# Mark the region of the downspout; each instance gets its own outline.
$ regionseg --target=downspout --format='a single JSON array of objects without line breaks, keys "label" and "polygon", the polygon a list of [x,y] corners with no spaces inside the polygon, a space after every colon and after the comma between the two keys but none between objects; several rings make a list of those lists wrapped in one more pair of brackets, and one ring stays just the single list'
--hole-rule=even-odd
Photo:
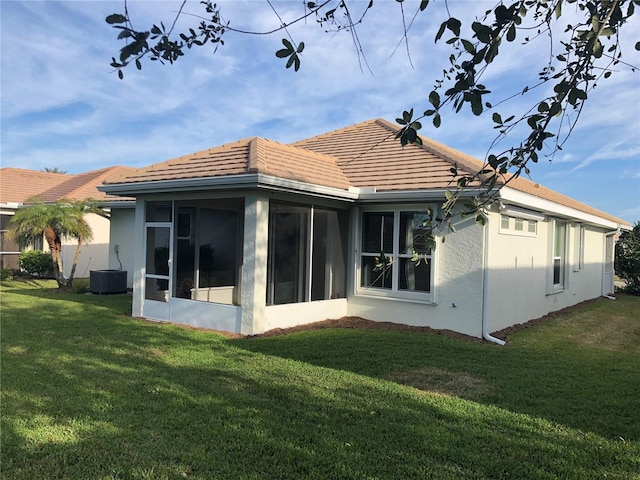
[{"label": "downspout", "polygon": [[488,320],[488,301],[489,267],[488,269],[489,259],[488,253],[489,245],[489,227],[488,225],[489,219],[487,215],[487,220],[483,228],[484,237],[483,254],[483,281],[482,320],[482,338],[488,341],[504,346],[506,342],[491,335],[489,331]]}]

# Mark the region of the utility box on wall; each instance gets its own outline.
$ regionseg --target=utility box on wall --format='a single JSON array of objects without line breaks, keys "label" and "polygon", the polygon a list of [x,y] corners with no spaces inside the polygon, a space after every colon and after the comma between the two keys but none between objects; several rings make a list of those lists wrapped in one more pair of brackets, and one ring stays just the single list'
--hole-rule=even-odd
[{"label": "utility box on wall", "polygon": [[108,294],[127,293],[127,272],[124,270],[96,270],[94,271],[90,271],[90,284],[89,288],[91,292],[99,295]]}]

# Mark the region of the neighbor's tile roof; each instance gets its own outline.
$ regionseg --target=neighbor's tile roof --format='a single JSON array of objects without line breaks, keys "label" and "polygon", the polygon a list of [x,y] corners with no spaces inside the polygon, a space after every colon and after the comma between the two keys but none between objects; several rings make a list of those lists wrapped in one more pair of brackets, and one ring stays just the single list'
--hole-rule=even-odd
[{"label": "neighbor's tile roof", "polygon": [[107,183],[130,183],[169,180],[206,178],[255,173],[260,173],[285,179],[348,190],[349,184],[348,179],[338,166],[335,158],[311,151],[260,138],[253,137],[180,157],[133,171],[120,177],[113,177]]},{"label": "neighbor's tile roof", "polygon": [[[257,137],[237,141],[156,164],[111,178],[106,183],[130,183],[218,177],[254,173],[261,173],[292,180],[346,190],[350,187],[375,187],[377,191],[388,191],[455,188],[455,181],[450,170],[455,164],[460,175],[474,174],[484,167],[483,162],[428,138],[421,137],[423,144],[402,146],[395,136],[400,127],[383,119],[374,119],[285,145]],[[622,224],[627,222],[546,188],[525,178],[514,178],[507,185],[511,188]]]},{"label": "neighbor's tile roof", "polygon": [[122,174],[133,169],[127,167],[115,166],[76,175],[44,172],[15,168],[6,168],[0,169],[0,203],[28,203],[29,199],[36,198],[42,201],[51,202],[64,198],[71,200],[85,200],[92,199],[98,201],[120,201],[127,200],[127,198],[112,196],[100,191],[96,188],[112,175]]},{"label": "neighbor's tile roof", "polygon": [[15,168],[2,168],[0,171],[0,203],[24,203],[28,198],[33,197],[71,178],[71,175],[30,170]]}]

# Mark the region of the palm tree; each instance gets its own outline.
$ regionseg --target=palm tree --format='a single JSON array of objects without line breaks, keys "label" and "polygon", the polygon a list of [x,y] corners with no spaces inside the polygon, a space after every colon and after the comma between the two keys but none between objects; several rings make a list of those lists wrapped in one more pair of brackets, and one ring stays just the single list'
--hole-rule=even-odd
[{"label": "palm tree", "polygon": [[49,173],[54,173],[65,174],[69,172],[61,170],[57,167],[45,167],[42,171]]},{"label": "palm tree", "polygon": [[[71,288],[82,244],[87,243],[92,239],[93,232],[85,219],[86,214],[93,213],[108,218],[107,213],[90,200],[75,201],[64,199],[51,203],[45,203],[41,201],[37,201],[17,210],[10,223],[9,234],[22,246],[28,245],[41,238],[43,234],[51,252],[54,265],[54,274],[59,288]],[[62,250],[62,241],[65,237],[77,239],[77,246],[69,277],[65,278],[63,273]]]}]

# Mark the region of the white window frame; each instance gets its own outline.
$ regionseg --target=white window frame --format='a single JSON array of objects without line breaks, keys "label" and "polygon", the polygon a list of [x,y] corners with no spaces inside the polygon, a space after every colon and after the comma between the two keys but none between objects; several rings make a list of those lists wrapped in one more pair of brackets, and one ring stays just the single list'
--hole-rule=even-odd
[{"label": "white window frame", "polygon": [[584,225],[579,224],[574,226],[574,260],[573,271],[578,272],[584,270],[585,229]]},{"label": "white window frame", "polygon": [[[437,249],[431,249],[431,253],[420,259],[421,262],[429,261],[430,266],[430,292],[405,290],[399,288],[399,258],[411,258],[412,254],[400,254],[400,214],[406,212],[426,212],[430,209],[435,212],[435,207],[431,205],[411,205],[381,205],[358,208],[357,215],[355,269],[356,270],[354,291],[357,296],[371,296],[404,301],[435,304],[437,287]],[[391,268],[392,282],[391,288],[372,287],[362,286],[361,276],[362,258],[368,256],[379,256],[381,252],[362,252],[362,221],[364,213],[377,213],[393,213],[393,251],[390,256],[392,260]]]},{"label": "white window frame", "polygon": [[[549,242],[549,262],[548,273],[549,294],[554,294],[562,292],[568,289],[569,273],[568,253],[569,251],[569,241],[570,223],[565,220],[559,219],[551,219],[549,222],[549,230],[548,234]],[[557,255],[555,248],[556,230],[560,225],[564,225],[564,235],[561,255]],[[554,278],[556,260],[560,259],[560,276],[558,284]]]}]

